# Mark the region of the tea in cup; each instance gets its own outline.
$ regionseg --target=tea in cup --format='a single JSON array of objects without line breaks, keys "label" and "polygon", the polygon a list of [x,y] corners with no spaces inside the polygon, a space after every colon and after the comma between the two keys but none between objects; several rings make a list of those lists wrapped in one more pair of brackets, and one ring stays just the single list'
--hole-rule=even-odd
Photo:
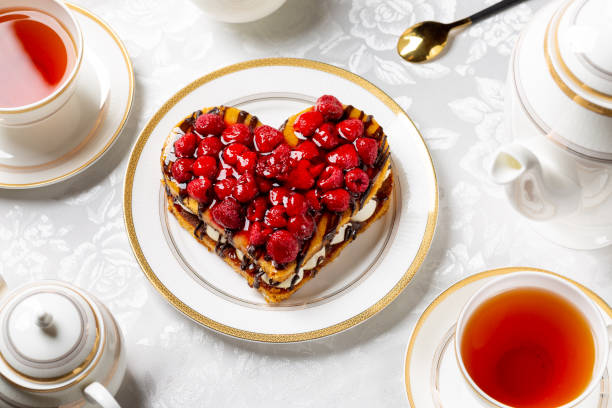
[{"label": "tea in cup", "polygon": [[467,383],[481,401],[497,407],[572,407],[589,395],[599,383],[607,365],[609,344],[607,328],[597,307],[580,289],[560,277],[536,272],[521,272],[502,277],[483,287],[471,297],[462,310],[456,328],[455,349],[459,367]]}]

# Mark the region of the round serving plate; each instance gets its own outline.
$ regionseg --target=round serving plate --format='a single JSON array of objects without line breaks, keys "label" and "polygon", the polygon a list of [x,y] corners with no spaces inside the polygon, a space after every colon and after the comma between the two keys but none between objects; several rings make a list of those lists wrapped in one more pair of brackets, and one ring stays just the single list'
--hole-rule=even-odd
[{"label": "round serving plate", "polygon": [[56,183],[76,175],[97,161],[116,141],[127,120],[132,104],[134,92],[134,73],[128,53],[120,39],[106,23],[86,9],[67,3],[68,7],[74,15],[82,30],[84,42],[84,58],[76,89],[64,106],[51,116],[31,125],[15,127],[0,127],[0,188],[25,189]]},{"label": "round serving plate", "polygon": [[[142,131],[131,154],[125,179],[124,212],[131,246],[144,272],[157,290],[176,308],[192,319],[210,328],[229,335],[250,340],[270,342],[287,342],[308,340],[336,333],[356,325],[383,309],[405,288],[423,261],[433,238],[438,208],[437,182],[430,155],[420,134],[405,112],[387,95],[361,77],[336,67],[309,60],[278,58],[248,61],[221,69],[192,82],[173,96],[157,112]],[[220,258],[200,245],[168,212],[160,182],[161,174],[159,159],[162,145],[168,134],[183,117],[200,108],[219,105],[232,105],[256,115],[263,123],[278,127],[291,115],[311,105],[321,94],[334,94],[342,101],[374,116],[384,129],[391,147],[394,182],[394,190],[388,212],[343,250],[339,257],[324,268],[289,299],[279,304],[270,305]]]},{"label": "round serving plate", "polygon": [[[411,407],[423,408],[428,407],[436,408],[485,406],[476,398],[474,393],[463,379],[463,375],[456,360],[454,343],[455,325],[463,306],[476,291],[492,280],[502,275],[524,271],[533,271],[558,276],[577,286],[598,306],[607,325],[612,324],[612,308],[593,292],[576,282],[545,270],[526,267],[508,267],[478,273],[458,282],[437,297],[423,313],[417,322],[410,339],[407,349],[405,363],[405,380],[407,396]],[[599,387],[576,407],[592,407],[607,408],[612,406],[609,397],[610,389],[609,378],[612,356]]]}]

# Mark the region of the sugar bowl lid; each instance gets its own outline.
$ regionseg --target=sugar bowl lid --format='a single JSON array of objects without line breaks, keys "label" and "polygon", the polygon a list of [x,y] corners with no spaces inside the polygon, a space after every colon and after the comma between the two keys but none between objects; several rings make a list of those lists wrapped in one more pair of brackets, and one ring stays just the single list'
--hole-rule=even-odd
[{"label": "sugar bowl lid", "polygon": [[5,379],[12,383],[28,390],[37,391],[47,391],[68,386],[86,374],[99,353],[100,345],[104,343],[102,321],[95,306],[78,291],[61,282],[45,281],[44,282],[27,286],[9,295],[0,308],[0,372]]}]

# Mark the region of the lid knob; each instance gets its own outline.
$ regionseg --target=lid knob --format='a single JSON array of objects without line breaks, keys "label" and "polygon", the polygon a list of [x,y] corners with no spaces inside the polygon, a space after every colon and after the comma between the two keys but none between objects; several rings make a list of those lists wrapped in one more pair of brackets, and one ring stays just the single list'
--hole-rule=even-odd
[{"label": "lid knob", "polygon": [[42,329],[46,329],[51,327],[53,323],[53,317],[50,313],[46,312],[41,312],[37,317],[36,325]]}]

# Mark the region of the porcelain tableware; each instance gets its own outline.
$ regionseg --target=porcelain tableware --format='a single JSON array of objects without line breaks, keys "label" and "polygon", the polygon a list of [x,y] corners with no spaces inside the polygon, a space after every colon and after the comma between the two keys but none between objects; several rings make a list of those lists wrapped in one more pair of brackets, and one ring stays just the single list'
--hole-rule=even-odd
[{"label": "porcelain tableware", "polygon": [[612,244],[612,123],[612,49],[609,45],[610,31],[612,24],[612,5],[604,0],[565,0],[552,3],[541,9],[522,33],[514,51],[510,64],[507,85],[507,126],[516,142],[502,147],[493,157],[490,174],[494,181],[504,186],[511,205],[523,215],[532,220],[532,225],[544,236],[566,247],[581,249],[594,249]]},{"label": "porcelain tableware", "polygon": [[566,280],[554,275],[525,271],[506,275],[489,282],[475,293],[471,297],[464,305],[457,321],[455,333],[455,353],[462,375],[460,379],[466,381],[469,385],[469,389],[473,391],[482,406],[487,407],[493,406],[505,408],[509,408],[509,406],[498,401],[488,395],[474,382],[465,366],[460,345],[460,341],[463,337],[467,323],[474,312],[482,303],[494,296],[506,291],[525,287],[542,289],[553,292],[568,301],[578,309],[586,319],[591,329],[595,346],[595,363],[589,384],[581,394],[561,407],[565,408],[574,407],[592,393],[599,384],[607,365],[610,344],[606,325],[598,308],[584,292]]},{"label": "porcelain tableware", "polygon": [[195,4],[199,6],[205,14],[213,18],[224,22],[235,23],[244,23],[258,20],[267,16],[274,12],[284,4],[287,0],[226,0],[222,1],[214,0],[192,0]]},{"label": "porcelain tableware", "polygon": [[0,306],[0,401],[10,407],[92,407],[115,408],[119,407],[112,395],[118,390],[126,369],[125,355],[121,331],[110,313],[103,304],[86,292],[63,282],[47,280],[26,285],[11,291],[7,290],[5,282],[0,280],[1,291]]}]

